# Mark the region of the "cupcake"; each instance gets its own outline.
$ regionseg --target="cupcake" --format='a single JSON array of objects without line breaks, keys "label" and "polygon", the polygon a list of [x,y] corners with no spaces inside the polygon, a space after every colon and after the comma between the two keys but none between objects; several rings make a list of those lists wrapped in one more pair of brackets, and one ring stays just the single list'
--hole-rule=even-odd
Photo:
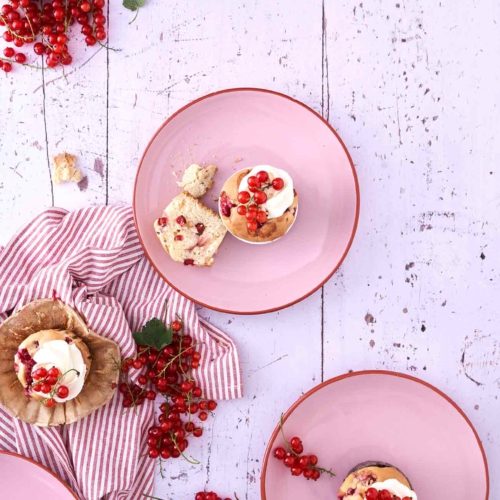
[{"label": "cupcake", "polygon": [[120,370],[120,353],[118,345],[111,340],[103,337],[90,330],[83,319],[70,307],[57,299],[41,299],[27,304],[0,324],[0,380],[0,404],[7,412],[25,422],[41,426],[52,426],[72,423],[86,416],[109,401],[114,393]]},{"label": "cupcake", "polygon": [[344,480],[337,494],[339,500],[417,500],[417,495],[413,490],[409,479],[397,468],[389,464],[381,462],[365,462],[358,465],[352,469]]},{"label": "cupcake", "polygon": [[269,165],[260,165],[251,169],[249,168],[238,171],[228,178],[223,187],[219,199],[219,213],[224,224],[231,234],[244,242],[261,244],[271,242],[280,238],[289,231],[296,218],[298,206],[298,196],[294,187],[292,178],[286,171]]}]

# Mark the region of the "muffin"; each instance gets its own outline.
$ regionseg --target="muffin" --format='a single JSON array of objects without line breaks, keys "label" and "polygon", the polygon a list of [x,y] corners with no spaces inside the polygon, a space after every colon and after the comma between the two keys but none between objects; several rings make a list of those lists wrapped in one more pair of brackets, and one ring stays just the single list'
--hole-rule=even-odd
[{"label": "muffin", "polygon": [[269,165],[261,165],[241,170],[235,173],[224,183],[219,199],[219,211],[223,223],[230,233],[237,238],[247,243],[262,244],[271,242],[280,238],[288,232],[295,221],[298,208],[298,196],[291,177],[286,171]]},{"label": "muffin", "polygon": [[358,465],[351,470],[340,487],[337,495],[339,500],[417,500],[417,494],[413,491],[409,479],[397,468],[385,462],[365,462]]},{"label": "muffin", "polygon": [[163,247],[172,259],[185,265],[209,266],[213,264],[215,255],[226,234],[226,229],[217,214],[191,195],[183,192],[172,199],[159,218],[154,221],[154,229]]},{"label": "muffin", "polygon": [[83,418],[108,402],[114,394],[120,371],[121,360],[119,346],[110,339],[102,337],[88,328],[83,318],[68,305],[55,298],[45,298],[28,303],[0,324],[0,406],[13,416],[25,422],[39,426],[53,426],[72,423]]}]

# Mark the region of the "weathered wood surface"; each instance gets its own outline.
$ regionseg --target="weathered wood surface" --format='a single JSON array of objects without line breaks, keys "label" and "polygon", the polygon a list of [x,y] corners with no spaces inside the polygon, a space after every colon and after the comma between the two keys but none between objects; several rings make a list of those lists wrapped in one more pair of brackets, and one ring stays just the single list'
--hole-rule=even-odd
[{"label": "weathered wood surface", "polygon": [[[349,370],[373,368],[395,369],[422,377],[448,393],[468,413],[481,435],[489,458],[492,481],[491,498],[500,498],[500,431],[497,424],[500,411],[500,336],[497,322],[500,291],[500,185],[498,124],[500,120],[499,3],[494,0],[471,1],[383,0],[362,3],[345,0],[274,1],[190,0],[166,2],[150,0],[134,22],[117,0],[110,7],[110,46],[120,50],[80,49],[65,79],[59,71],[19,70],[9,76],[1,75],[0,148],[0,243],[4,243],[19,226],[51,203],[71,209],[92,203],[130,202],[137,161],[152,134],[168,115],[194,98],[217,89],[235,86],[260,86],[282,91],[304,101],[329,119],[349,147],[360,177],[362,206],[359,230],[352,249],[342,268],[321,291],[288,310],[258,317],[233,317],[204,310],[200,313],[231,334],[239,342],[246,398],[221,405],[204,438],[189,449],[203,464],[195,467],[178,460],[167,469],[165,480],[158,477],[157,494],[164,498],[187,500],[204,487],[252,500],[259,498],[259,474],[265,443],[280,413],[302,393],[320,381]],[[78,186],[52,186],[48,158],[64,149],[77,154],[88,180]]]}]

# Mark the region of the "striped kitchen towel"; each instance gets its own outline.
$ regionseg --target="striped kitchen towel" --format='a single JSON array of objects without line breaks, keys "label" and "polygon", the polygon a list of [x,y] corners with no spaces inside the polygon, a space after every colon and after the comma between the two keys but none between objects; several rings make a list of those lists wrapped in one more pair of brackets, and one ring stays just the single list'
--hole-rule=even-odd
[{"label": "striped kitchen towel", "polygon": [[[0,249],[0,321],[22,306],[35,299],[51,297],[54,291],[66,303],[74,308],[85,318],[91,329],[118,342],[123,357],[134,356],[135,346],[131,333],[153,317],[161,317],[166,301],[168,321],[177,315],[182,318],[186,329],[202,346],[202,362],[194,375],[209,399],[228,399],[241,397],[241,382],[236,348],[232,340],[223,333],[198,317],[194,304],[176,292],[158,276],[145,257],[137,236],[130,206],[98,206],[70,212],[60,209],[47,210],[19,231],[5,248]],[[148,400],[140,407],[133,410],[124,410],[117,392],[111,402],[82,420],[67,426],[41,428],[24,423],[9,416],[0,407],[0,449],[16,452],[40,462],[50,468],[74,490],[78,497],[86,500],[111,499],[139,499],[143,493],[152,494],[155,462],[147,457],[146,433],[153,420],[154,404]]]}]

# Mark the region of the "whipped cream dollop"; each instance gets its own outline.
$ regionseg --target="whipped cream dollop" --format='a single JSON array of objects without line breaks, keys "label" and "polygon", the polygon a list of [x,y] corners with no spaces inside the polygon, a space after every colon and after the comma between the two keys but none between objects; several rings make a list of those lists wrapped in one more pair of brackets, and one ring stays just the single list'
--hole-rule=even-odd
[{"label": "whipped cream dollop", "polygon": [[383,481],[374,483],[369,486],[375,489],[378,491],[387,490],[394,495],[396,495],[401,498],[408,497],[413,500],[417,500],[417,496],[415,492],[397,480],[395,479],[388,479]]},{"label": "whipped cream dollop", "polygon": [[281,190],[277,191],[273,189],[266,190],[267,200],[262,206],[268,213],[268,219],[275,218],[282,216],[287,209],[291,206],[294,200],[294,190],[293,181],[290,175],[284,170],[268,165],[260,165],[254,167],[241,181],[239,187],[239,192],[244,191],[248,191],[248,178],[251,176],[255,176],[258,172],[263,171],[267,172],[271,181],[275,178],[281,178],[284,182],[284,186]]},{"label": "whipped cream dollop", "polygon": [[[68,396],[63,399],[59,398],[56,393],[53,397],[55,401],[61,403],[73,399],[81,392],[85,380],[86,370],[86,366],[82,354],[77,346],[64,340],[50,340],[41,344],[33,356],[35,363],[32,372],[42,367],[49,369],[55,366],[61,371],[61,377],[57,385],[63,385],[67,387],[69,391]],[[51,395],[38,392],[41,396],[49,398]]]}]

